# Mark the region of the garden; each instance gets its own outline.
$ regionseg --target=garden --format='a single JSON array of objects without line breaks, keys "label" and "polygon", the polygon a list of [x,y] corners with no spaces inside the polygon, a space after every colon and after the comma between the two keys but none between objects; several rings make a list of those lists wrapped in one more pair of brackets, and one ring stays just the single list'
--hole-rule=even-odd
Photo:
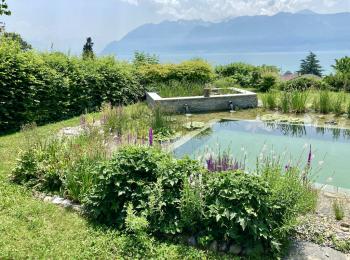
[{"label": "garden", "polygon": [[[295,136],[306,131],[320,131],[321,127],[338,132],[338,136],[346,136],[350,120],[350,58],[346,57],[336,61],[333,74],[322,77],[304,74],[287,81],[280,78],[279,70],[272,66],[256,66],[239,63],[213,67],[205,61],[196,59],[176,64],[160,64],[156,57],[138,52],[132,62],[122,62],[113,57],[77,57],[55,52],[42,53],[31,50],[23,50],[18,42],[2,38],[0,46],[0,132],[0,158],[2,162],[0,169],[0,216],[3,221],[0,258],[26,257],[41,258],[61,257],[86,258],[168,258],[173,259],[222,258],[277,259],[287,254],[290,242],[296,238],[330,246],[346,253],[350,252],[348,201],[342,197],[325,192],[314,185],[318,164],[314,148],[309,145],[301,152],[299,160],[285,162],[280,155],[268,152],[254,156],[255,169],[247,164],[245,150],[240,147],[232,147],[243,152],[243,157],[236,156],[222,144],[215,150],[201,150],[195,157],[192,150],[179,156],[172,148],[175,143],[199,130],[198,141],[202,142],[223,128],[237,127],[236,121],[258,119],[272,129],[266,135],[272,131],[291,132]],[[209,86],[225,89],[239,88],[257,92],[262,105],[255,109],[191,115],[175,114],[160,106],[148,107],[144,101],[146,91],[154,91],[165,97],[203,95],[204,88]],[[304,229],[313,225],[306,222],[314,218],[317,222],[320,202],[326,195],[328,202],[326,218],[331,218],[333,224],[344,231],[327,235]],[[307,120],[319,127],[308,128]],[[214,118],[217,125],[208,127]],[[18,241],[18,246],[8,241]]]}]

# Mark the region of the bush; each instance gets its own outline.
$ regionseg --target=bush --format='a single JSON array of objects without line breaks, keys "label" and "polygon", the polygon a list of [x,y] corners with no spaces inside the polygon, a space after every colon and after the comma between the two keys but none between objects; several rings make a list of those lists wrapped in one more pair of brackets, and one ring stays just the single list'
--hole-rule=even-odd
[{"label": "bush", "polygon": [[294,90],[303,91],[311,89],[327,89],[328,85],[324,82],[323,83],[322,79],[315,76],[301,76],[294,79],[286,81],[282,83],[281,84],[280,88],[285,91],[292,91]]},{"label": "bush", "polygon": [[159,83],[163,83],[167,84],[171,81],[175,81],[195,83],[205,84],[213,79],[213,74],[212,67],[207,62],[200,60],[193,60],[189,61],[186,61],[179,64],[148,64],[141,66],[139,66],[137,72],[141,83],[145,86],[152,84]]},{"label": "bush", "polygon": [[269,198],[271,194],[268,184],[258,176],[248,175],[242,172],[224,172],[215,174],[209,176],[204,189],[205,193],[205,201],[206,207],[205,214],[205,221],[206,233],[211,235],[216,240],[230,242],[244,246],[246,248],[251,248],[261,255],[264,251],[277,250],[277,246],[279,242],[277,238],[273,237],[273,230],[281,224],[275,217],[273,213],[275,210],[275,205],[270,202]]},{"label": "bush", "polygon": [[261,81],[258,86],[258,90],[262,92],[266,92],[272,89],[276,86],[277,80],[276,76],[273,74],[265,74],[267,75],[263,75]]},{"label": "bush", "polygon": [[111,57],[85,60],[75,57],[70,57],[61,53],[55,53],[41,54],[34,51],[23,51],[17,41],[1,39],[0,52],[0,131],[18,130],[22,124],[34,122],[41,124],[60,120],[79,115],[87,111],[97,111],[103,102],[111,103],[112,105],[127,104],[135,101],[143,97],[144,92],[135,75],[133,66],[119,62]]},{"label": "bush", "polygon": [[348,72],[337,72],[336,74],[332,74],[326,77],[325,76],[325,80],[332,90],[343,91],[350,91],[350,71]]},{"label": "bush", "polygon": [[169,159],[157,149],[153,148],[135,147],[125,147],[115,154],[110,161],[102,165],[99,170],[98,179],[97,183],[92,188],[92,192],[84,202],[86,210],[93,219],[101,223],[123,227],[128,204],[132,203],[134,208],[137,212],[141,212],[147,208],[148,201],[148,197],[154,187],[157,180],[157,175],[156,171],[160,162]]},{"label": "bush", "polygon": [[[216,74],[220,77],[229,77],[236,82],[235,83],[244,88],[259,88],[262,80],[263,75],[278,75],[278,70],[276,67],[263,65],[264,66],[254,66],[249,64],[241,63],[233,63],[227,65],[221,66],[217,66],[215,69]],[[262,89],[267,86],[266,84]],[[268,78],[264,79],[268,81]],[[267,82],[264,83],[267,84]]]}]

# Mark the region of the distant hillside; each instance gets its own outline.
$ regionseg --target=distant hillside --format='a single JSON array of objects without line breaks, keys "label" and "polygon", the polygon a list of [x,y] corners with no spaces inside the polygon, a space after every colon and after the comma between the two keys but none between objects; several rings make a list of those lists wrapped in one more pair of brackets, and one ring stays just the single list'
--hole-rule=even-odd
[{"label": "distant hillside", "polygon": [[191,52],[195,53],[206,52],[261,51],[292,51],[325,50],[341,50],[350,48],[350,13],[326,14],[318,14],[308,10],[304,10],[294,14],[282,12],[272,16],[244,16],[235,18],[217,23],[212,23],[200,21],[166,21],[159,24],[146,24],[137,28],[129,33],[121,40],[113,42],[106,46],[102,54],[128,54],[132,53],[136,50],[155,53],[170,52]]}]

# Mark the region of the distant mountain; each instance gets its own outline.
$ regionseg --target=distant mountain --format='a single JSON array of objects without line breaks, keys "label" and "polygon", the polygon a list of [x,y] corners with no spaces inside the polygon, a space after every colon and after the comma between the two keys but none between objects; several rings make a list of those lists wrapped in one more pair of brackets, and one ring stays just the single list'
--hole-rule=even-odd
[{"label": "distant mountain", "polygon": [[230,52],[243,51],[248,52],[271,51],[291,51],[342,50],[350,48],[350,13],[324,14],[318,14],[308,10],[304,10],[297,13],[292,13],[282,12],[272,16],[244,16],[231,19],[216,23],[200,21],[167,21],[157,24],[146,24],[132,31],[119,41],[112,42],[103,50],[102,54],[131,54],[136,50],[154,53],[185,52],[197,53],[206,52]]}]

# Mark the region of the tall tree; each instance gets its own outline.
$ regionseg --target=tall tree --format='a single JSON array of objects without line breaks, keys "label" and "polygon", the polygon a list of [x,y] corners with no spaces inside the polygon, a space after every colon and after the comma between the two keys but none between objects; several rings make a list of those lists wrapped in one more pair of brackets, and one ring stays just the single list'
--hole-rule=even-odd
[{"label": "tall tree", "polygon": [[83,48],[83,59],[93,59],[95,56],[93,51],[93,47],[94,43],[92,42],[92,38],[90,37],[88,37],[85,44]]},{"label": "tall tree", "polygon": [[310,52],[308,56],[305,59],[301,60],[300,70],[298,72],[302,75],[307,74],[311,74],[322,77],[322,68],[320,64],[320,62],[317,58],[316,54],[315,54],[312,52]]},{"label": "tall tree", "polygon": [[11,11],[8,8],[8,6],[5,0],[0,0],[0,16],[3,15],[11,15]]},{"label": "tall tree", "polygon": [[19,34],[12,32],[6,32],[3,34],[3,38],[8,39],[15,41],[17,41],[20,45],[22,50],[25,51],[32,49],[32,46],[23,39],[20,34]]}]

